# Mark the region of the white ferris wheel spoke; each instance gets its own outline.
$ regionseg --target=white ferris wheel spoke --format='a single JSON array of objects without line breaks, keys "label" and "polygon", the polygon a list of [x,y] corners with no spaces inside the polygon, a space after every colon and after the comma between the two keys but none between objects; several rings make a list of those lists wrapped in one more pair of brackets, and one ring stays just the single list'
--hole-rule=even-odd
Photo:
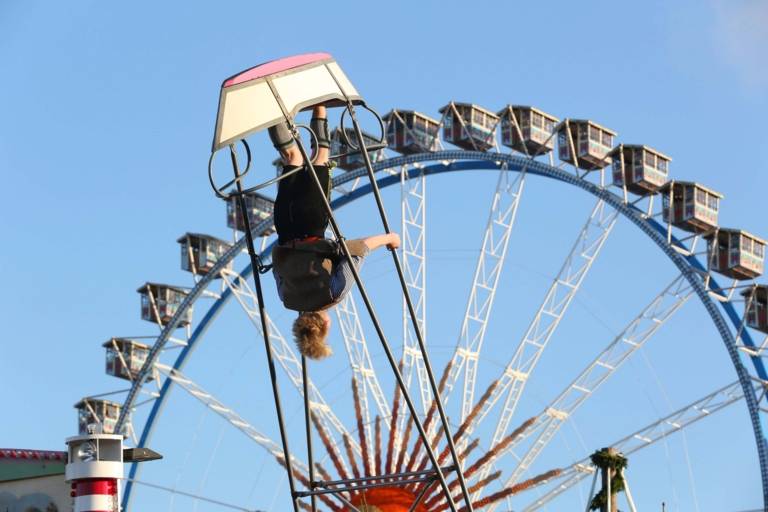
[{"label": "white ferris wheel spoke", "polygon": [[[274,356],[302,397],[303,391],[301,365],[299,359],[279,331],[276,325],[267,316],[267,322],[270,340]],[[335,414],[313,382],[309,381],[308,385],[310,393],[310,406],[321,424],[328,432],[335,431],[340,436],[348,435],[354,452],[360,456],[362,452],[360,446]],[[222,279],[240,304],[253,324],[260,328],[260,323],[257,298],[247,281],[238,274],[230,270],[220,272]],[[333,446],[338,449],[337,436],[329,435],[330,440]]]},{"label": "white ferris wheel spoke", "polygon": [[461,408],[461,421],[463,422],[474,404],[474,393],[476,378],[477,365],[489,317],[492,310],[496,290],[506,256],[510,236],[514,223],[525,180],[525,173],[521,172],[510,179],[510,173],[503,168],[500,172],[487,223],[460,334],[443,397],[446,403],[463,370],[464,384]]},{"label": "white ferris wheel spoke", "polygon": [[[426,302],[426,178],[422,170],[417,176],[409,177],[408,169],[405,165],[401,170],[401,204],[402,266],[407,289],[412,299],[418,325],[425,344],[427,339]],[[403,298],[402,310],[403,334],[403,369],[402,373],[406,386],[409,390],[415,368],[416,372],[423,413],[426,414],[432,400],[431,388],[422,356],[409,314],[405,298]],[[402,416],[398,430],[401,430],[406,415]]]},{"label": "white ferris wheel spoke", "polygon": [[[284,457],[282,448],[268,437],[260,432],[231,408],[226,406],[210,393],[204,390],[191,379],[180,372],[167,365],[156,363],[157,369],[207,407],[243,433],[274,456],[280,458]],[[306,472],[307,468],[305,464],[294,456],[290,458],[299,469]]]},{"label": "white ferris wheel spoke", "polygon": [[584,402],[632,355],[654,336],[663,325],[687,302],[693,292],[685,277],[680,275],[668,286],[646,307],[627,326],[581,373],[557,398],[538,415],[534,424],[509,446],[509,451],[526,439],[538,434],[505,483],[505,487],[515,484],[529,468],[554,436],[563,423],[569,419],[580,405]]},{"label": "white ferris wheel spoke", "polygon": [[[653,444],[669,435],[679,431],[743,398],[743,392],[740,382],[736,381],[711,393],[619,440],[608,445],[615,448],[625,455],[629,455]],[[561,475],[557,477],[558,484],[550,491],[522,510],[529,512],[536,510],[567,490],[586,477],[594,474],[596,470],[588,456],[564,469]],[[762,383],[755,382],[755,389],[762,388]]]},{"label": "white ferris wheel spoke", "polygon": [[554,281],[522,340],[500,378],[498,384],[474,425],[470,429],[481,423],[502,396],[506,393],[506,399],[490,445],[498,444],[507,433],[515,409],[526,384],[540,357],[597,257],[616,221],[618,212],[610,209],[602,200],[598,200],[557,277]]}]

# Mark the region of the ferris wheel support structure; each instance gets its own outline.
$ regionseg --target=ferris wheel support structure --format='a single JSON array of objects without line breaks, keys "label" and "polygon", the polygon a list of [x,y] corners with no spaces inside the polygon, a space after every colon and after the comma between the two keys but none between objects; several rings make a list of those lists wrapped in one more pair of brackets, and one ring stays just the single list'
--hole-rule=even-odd
[{"label": "ferris wheel support structure", "polygon": [[[527,173],[550,178],[576,186],[603,200],[634,224],[660,248],[686,279],[705,308],[723,342],[737,375],[748,410],[755,440],[760,468],[764,503],[768,506],[768,453],[757,394],[750,374],[739,354],[739,346],[753,350],[757,347],[746,329],[740,332],[739,345],[727,322],[732,324],[736,332],[741,330],[742,319],[713,278],[700,279],[708,270],[692,253],[679,250],[684,246],[674,237],[667,238],[667,226],[660,223],[653,216],[604,187],[588,180],[588,176],[577,176],[554,166],[515,155],[456,150],[432,152],[392,158],[375,163],[372,170],[377,171],[409,166],[409,176],[421,173],[425,176],[468,170],[500,170],[505,163],[508,171],[519,172],[525,167]],[[172,339],[172,335],[186,312],[205,291],[215,278],[244,248],[245,240],[241,238],[224,254],[207,275],[202,277],[184,298],[172,320],[166,324],[148,354],[147,361],[134,380],[125,400],[117,422],[117,430],[127,425],[131,411],[135,408],[143,386],[153,371],[155,360]],[[209,309],[181,349],[173,367],[180,370],[223,306],[233,295],[226,289]],[[154,424],[160,414],[173,382],[167,378],[160,388],[158,397],[152,401],[152,407],[139,440],[139,446],[145,446],[151,436]],[[370,193],[372,187],[368,183],[334,200],[331,206],[338,208]],[[335,187],[367,175],[366,169],[356,169],[334,179]],[[748,357],[757,379],[768,381],[762,359],[757,356]],[[400,183],[400,176],[388,175],[377,179],[378,186],[382,188]],[[273,224],[271,219],[266,219],[254,227],[254,231],[264,230]],[[125,508],[130,496],[131,480],[127,480],[123,503]],[[417,170],[412,165],[424,162],[434,162]],[[130,471],[130,479],[134,479],[138,466],[134,464]],[[248,266],[240,275],[246,278],[252,269]]]}]

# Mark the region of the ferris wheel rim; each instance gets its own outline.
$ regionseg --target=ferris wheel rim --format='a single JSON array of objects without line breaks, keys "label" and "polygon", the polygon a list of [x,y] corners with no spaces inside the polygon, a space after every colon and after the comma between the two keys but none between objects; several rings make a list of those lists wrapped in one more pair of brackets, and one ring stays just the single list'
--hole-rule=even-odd
[{"label": "ferris wheel rim", "polygon": [[[409,177],[421,173],[425,176],[468,170],[495,170],[513,172],[524,172],[574,185],[604,201],[635,225],[660,248],[688,281],[715,325],[730,357],[743,391],[757,446],[764,502],[768,504],[768,450],[759,413],[757,395],[751,382],[752,378],[742,363],[733,334],[728,327],[722,313],[725,312],[732,325],[738,330],[743,321],[730,300],[715,301],[697,274],[707,269],[694,254],[683,255],[672,249],[672,243],[680,241],[673,235],[669,244],[665,226],[644,214],[638,207],[602,186],[543,162],[513,154],[460,150],[444,150],[390,158],[372,164],[374,171],[378,172],[424,162],[437,162],[432,165],[408,168]],[[242,251],[244,240],[243,236],[219,260],[214,268],[196,284],[179,307],[175,316],[162,330],[151,350],[144,367],[136,378],[122,407],[116,429],[123,426],[138,394],[160,351],[181,319],[213,280],[219,270],[229,264]],[[212,322],[232,295],[231,289],[226,289],[203,316],[173,364],[175,370],[181,369]],[[149,439],[173,383],[172,379],[166,379],[162,386],[144,425],[138,446],[143,446]],[[371,184],[365,184],[331,202],[334,209],[346,205],[372,192]],[[333,188],[367,175],[365,168],[357,168],[333,179]],[[768,381],[768,375],[761,359],[757,355],[749,356],[758,377]],[[124,506],[130,498],[133,478],[139,466],[135,463],[131,466],[123,497]],[[377,178],[377,184],[381,189],[401,182],[399,173]],[[739,335],[744,344],[754,347],[754,342],[746,329],[742,329]],[[257,233],[271,226],[273,218],[269,217],[253,228]],[[253,269],[249,263],[239,274],[247,278]],[[264,248],[263,254],[269,254],[275,242]],[[715,289],[719,288],[715,279],[710,277]]]}]

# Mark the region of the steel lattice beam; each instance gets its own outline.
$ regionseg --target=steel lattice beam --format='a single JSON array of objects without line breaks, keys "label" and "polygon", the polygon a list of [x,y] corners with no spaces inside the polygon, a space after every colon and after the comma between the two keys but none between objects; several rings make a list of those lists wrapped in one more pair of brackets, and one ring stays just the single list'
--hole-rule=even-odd
[{"label": "steel lattice beam", "polygon": [[[158,363],[154,366],[162,373],[214,412],[243,433],[274,456],[280,458],[285,457],[282,448],[268,437],[260,432],[232,409],[226,406],[208,392],[203,389],[191,379],[169,366]],[[293,462],[303,471],[307,471],[306,465],[292,455]]]},{"label": "steel lattice beam", "polygon": [[461,410],[461,422],[468,415],[474,403],[474,394],[478,359],[482,346],[498,283],[506,256],[510,237],[525,182],[525,173],[521,173],[512,179],[502,168],[495,190],[479,256],[456,350],[453,357],[450,372],[442,398],[447,401],[457,381],[464,376]]},{"label": "steel lattice beam", "polygon": [[[502,410],[491,441],[491,446],[498,444],[507,435],[514,412],[522,394],[527,381],[575,295],[600,252],[617,219],[618,212],[610,209],[602,199],[598,200],[558,275],[549,289],[544,300],[512,358],[506,367],[496,387],[486,405],[482,409],[474,426],[470,426],[470,431],[484,420],[499,401],[506,394]],[[490,464],[478,473],[478,479],[485,478],[491,470]]]},{"label": "steel lattice beam", "polygon": [[522,435],[509,446],[508,450],[512,450],[526,439],[535,438],[503,486],[507,487],[517,482],[530,467],[559,429],[573,414],[580,405],[584,402],[633,354],[655,335],[662,326],[685,304],[692,294],[691,288],[683,276],[679,276],[658,295],[627,326],[580,374],[570,385],[537,416],[534,424]]},{"label": "steel lattice beam", "polygon": [[[427,339],[426,319],[426,183],[424,174],[409,177],[406,166],[401,170],[401,220],[403,273],[408,291],[411,296],[416,314],[416,319],[425,343]],[[403,376],[409,389],[415,369],[423,413],[426,413],[432,399],[430,387],[424,363],[412,325],[409,319],[406,302],[403,298],[402,318],[403,334]]]},{"label": "steel lattice beam", "polygon": [[[677,432],[743,398],[744,394],[740,382],[737,381],[721,388],[613,443],[608,445],[628,455],[649,446],[673,433]],[[560,483],[552,490],[525,508],[524,512],[536,510],[573,486],[585,477],[594,474],[595,469],[591,462],[589,456],[567,467],[557,479]],[[754,387],[756,391],[762,388],[762,384],[755,382]]]}]

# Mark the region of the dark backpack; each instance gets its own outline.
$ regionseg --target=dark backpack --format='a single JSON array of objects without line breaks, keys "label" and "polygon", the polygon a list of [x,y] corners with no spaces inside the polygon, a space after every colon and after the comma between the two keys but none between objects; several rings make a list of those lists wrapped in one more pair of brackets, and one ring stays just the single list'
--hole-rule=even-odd
[{"label": "dark backpack", "polygon": [[[336,303],[341,297],[334,299],[331,292],[330,283],[334,268],[344,257],[341,248],[337,242],[325,239],[315,241],[298,243],[291,245],[276,246],[272,251],[273,271],[279,279],[280,293],[284,306],[288,309],[302,312],[322,310]],[[352,256],[365,254],[364,243],[360,240],[347,241]]]}]

